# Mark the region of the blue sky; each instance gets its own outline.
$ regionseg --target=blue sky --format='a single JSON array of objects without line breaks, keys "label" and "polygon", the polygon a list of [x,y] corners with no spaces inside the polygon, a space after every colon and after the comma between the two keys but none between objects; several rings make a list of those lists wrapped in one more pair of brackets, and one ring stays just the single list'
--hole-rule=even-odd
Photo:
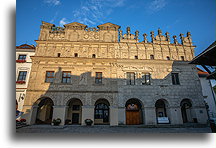
[{"label": "blue sky", "polygon": [[150,39],[150,31],[154,31],[156,32],[159,27],[163,32],[163,34],[168,31],[171,36],[175,35],[179,36],[180,32],[186,35],[187,30],[191,32],[193,41],[196,46],[195,54],[197,55],[210,45],[215,39],[216,14],[215,11],[216,4],[215,0],[17,0],[16,7],[16,45],[20,45],[25,43],[37,45],[34,40],[37,40],[39,35],[40,29],[41,21],[49,22],[59,26],[76,21],[87,25],[90,27],[95,27],[106,22],[110,22],[121,26],[124,33],[127,26],[131,26],[131,33],[139,29],[140,34],[139,41],[143,40],[142,34],[147,32],[149,41]]}]

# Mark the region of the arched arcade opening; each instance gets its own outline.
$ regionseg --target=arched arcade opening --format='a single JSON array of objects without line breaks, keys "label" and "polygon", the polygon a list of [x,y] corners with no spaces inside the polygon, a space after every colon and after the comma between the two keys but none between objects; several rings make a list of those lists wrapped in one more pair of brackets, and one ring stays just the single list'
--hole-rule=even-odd
[{"label": "arched arcade opening", "polygon": [[156,119],[158,124],[163,123],[170,123],[169,114],[169,107],[168,109],[169,104],[168,104],[167,100],[163,99],[160,99],[156,101],[155,105]]},{"label": "arched arcade opening", "polygon": [[95,117],[94,122],[96,124],[109,124],[110,122],[110,108],[109,110],[110,102],[109,104],[108,100],[104,99],[100,99],[96,101],[95,105],[94,114],[94,119]]},{"label": "arched arcade opening", "polygon": [[126,103],[125,105],[126,109],[126,124],[129,125],[136,125],[143,124],[143,112],[142,110],[143,106],[140,100],[133,98],[134,99],[129,99]]},{"label": "arched arcade opening", "polygon": [[41,98],[35,103],[38,103],[37,113],[36,115],[36,119],[35,123],[38,124],[50,124],[52,123],[53,109],[54,104],[52,100],[53,99],[47,98]]},{"label": "arched arcade opening", "polygon": [[72,99],[70,99],[67,103],[66,105],[68,106],[66,114],[66,117],[65,124],[81,124],[82,114],[82,107],[83,105],[80,99],[74,98]]},{"label": "arched arcade opening", "polygon": [[196,122],[197,122],[195,117],[193,120],[192,111],[192,103],[190,99],[183,99],[180,104],[181,108],[182,117],[183,123]]}]

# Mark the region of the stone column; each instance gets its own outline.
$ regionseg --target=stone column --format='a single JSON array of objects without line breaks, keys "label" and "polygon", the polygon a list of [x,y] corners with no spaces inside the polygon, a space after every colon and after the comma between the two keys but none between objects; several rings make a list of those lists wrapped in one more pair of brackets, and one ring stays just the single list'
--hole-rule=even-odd
[{"label": "stone column", "polygon": [[81,125],[87,125],[85,123],[85,119],[91,119],[93,122],[94,125],[94,108],[95,106],[84,105],[83,107],[82,105],[82,116]]},{"label": "stone column", "polygon": [[156,116],[155,107],[145,107],[145,124],[148,125],[156,125],[157,124],[156,120]]},{"label": "stone column", "polygon": [[110,125],[113,126],[117,126],[118,124],[118,107],[110,106]]},{"label": "stone column", "polygon": [[58,106],[53,106],[53,116],[52,120],[55,119],[60,118],[61,120],[61,121],[60,125],[64,125],[65,124],[66,112],[67,106],[63,105],[56,105]]},{"label": "stone column", "polygon": [[183,124],[182,116],[181,111],[181,107],[171,107],[169,108],[170,112],[170,123],[174,125],[179,124]]},{"label": "stone column", "polygon": [[31,110],[30,117],[30,122],[29,123],[30,125],[35,124],[37,116],[38,105],[33,105]]},{"label": "stone column", "polygon": [[126,112],[125,107],[119,107],[118,110],[118,123],[121,124],[126,124],[126,115],[125,117]]},{"label": "stone column", "polygon": [[31,125],[35,123],[36,119],[38,106],[36,105],[33,106],[29,105],[25,105],[24,107],[23,105],[23,110],[24,114],[20,117],[26,119],[27,124],[30,124]]}]

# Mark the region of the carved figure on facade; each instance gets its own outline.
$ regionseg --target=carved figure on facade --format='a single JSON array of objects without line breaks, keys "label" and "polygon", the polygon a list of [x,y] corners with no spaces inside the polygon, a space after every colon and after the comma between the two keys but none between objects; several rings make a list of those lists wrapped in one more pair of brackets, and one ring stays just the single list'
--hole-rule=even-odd
[{"label": "carved figure on facade", "polygon": [[174,41],[174,45],[175,43],[177,46],[178,43],[176,35],[173,36]]},{"label": "carved figure on facade", "polygon": [[87,83],[87,74],[85,73],[81,74],[80,77],[79,84],[82,85],[86,85]]},{"label": "carved figure on facade", "polygon": [[150,32],[151,36],[152,42],[153,43],[155,39],[154,35],[154,31],[152,31]]},{"label": "carved figure on facade", "polygon": [[135,32],[135,39],[138,39],[139,37],[139,31],[137,29]]},{"label": "carved figure on facade", "polygon": [[170,37],[169,32],[167,32],[165,33],[166,37],[166,41],[170,42]]},{"label": "carved figure on facade", "polygon": [[147,34],[145,32],[144,35],[143,33],[144,43],[148,43],[147,36]]}]

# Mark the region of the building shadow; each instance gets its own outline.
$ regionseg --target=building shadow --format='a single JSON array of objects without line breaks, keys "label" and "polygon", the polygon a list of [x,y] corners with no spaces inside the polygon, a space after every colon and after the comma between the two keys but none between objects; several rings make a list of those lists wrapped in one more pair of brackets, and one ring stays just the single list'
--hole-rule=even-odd
[{"label": "building shadow", "polygon": [[[44,92],[33,102],[31,109],[26,111],[23,117],[27,117],[31,116],[29,123],[32,124],[51,124],[52,120],[58,118],[62,119],[62,125],[67,124],[76,124],[85,125],[83,120],[88,117],[89,117],[93,120],[94,124],[111,124],[112,117],[116,113],[112,113],[111,109],[116,107],[121,109],[123,117],[119,116],[122,120],[116,121],[120,124],[126,124],[130,123],[126,112],[140,113],[137,117],[141,121],[137,123],[145,125],[153,122],[156,126],[161,124],[156,120],[161,117],[169,117],[169,124],[183,122],[182,108],[181,104],[184,99],[189,99],[193,100],[200,94],[196,94],[188,89],[193,89],[199,85],[198,75],[190,73],[186,74],[189,78],[185,80],[184,76],[187,71],[184,71],[176,65],[182,62],[173,62],[172,69],[167,69],[167,73],[163,78],[159,79],[151,78],[149,83],[143,84],[143,78],[140,76],[134,80],[135,84],[128,82],[127,76],[122,78],[104,78],[102,75],[102,80],[98,79],[98,74],[96,78],[96,73],[88,72],[81,73],[80,75],[68,75],[67,71],[62,70],[63,68],[59,67],[58,71],[54,72],[54,75],[49,77],[50,82],[46,82],[48,77],[46,76],[43,84],[48,86],[41,89],[36,88],[32,93]],[[141,134],[120,134],[93,134],[90,138],[88,134],[83,134],[69,135],[80,141],[81,136],[89,140],[109,138],[111,140],[115,141],[117,136],[118,139],[123,141],[128,139],[139,140],[148,140],[157,139],[162,141],[168,139],[177,140],[181,139],[186,141],[189,139],[193,141],[207,140],[209,135],[207,134],[196,134],[192,136],[189,134],[177,134],[172,135],[164,133],[161,138],[162,133],[147,135],[145,133]],[[197,122],[196,115],[201,109],[197,111],[197,108],[189,108],[189,110],[185,110],[189,123],[193,123]],[[25,137],[30,140],[33,140],[34,138],[41,139],[41,134],[28,135],[27,133],[23,134],[18,133],[15,135],[19,135],[19,139]],[[145,91],[148,90],[154,90],[153,96],[155,96],[149,104],[145,99],[142,99],[151,94]],[[172,73],[179,73],[178,78],[179,76],[180,85],[176,80],[174,85]],[[61,134],[60,133],[62,141],[71,139],[67,135]],[[45,133],[50,135],[49,140],[59,140],[59,137],[57,138],[51,134]],[[150,114],[155,118],[152,122],[146,117]],[[189,87],[186,87],[190,81],[198,83]],[[84,115],[83,112],[87,113],[87,112],[93,110],[93,115]],[[189,101],[193,107],[198,105],[193,101]],[[89,99],[84,98],[81,94],[85,94]],[[137,95],[139,93],[143,93],[144,97]],[[174,119],[173,116],[175,116],[182,119]],[[150,108],[150,107],[154,109],[150,111],[146,109]],[[206,113],[202,107],[202,114]],[[124,97],[121,101],[118,97]],[[82,110],[85,106],[88,110]],[[188,96],[188,91],[192,94]],[[65,112],[63,117],[61,112]],[[107,118],[106,113],[108,113],[108,121]],[[181,88],[180,92],[176,91]],[[64,94],[68,94],[65,97]],[[176,101],[172,101],[173,98]],[[65,71],[67,74],[64,75]],[[137,105],[138,108],[134,107]],[[132,118],[134,120],[133,115]]]}]

